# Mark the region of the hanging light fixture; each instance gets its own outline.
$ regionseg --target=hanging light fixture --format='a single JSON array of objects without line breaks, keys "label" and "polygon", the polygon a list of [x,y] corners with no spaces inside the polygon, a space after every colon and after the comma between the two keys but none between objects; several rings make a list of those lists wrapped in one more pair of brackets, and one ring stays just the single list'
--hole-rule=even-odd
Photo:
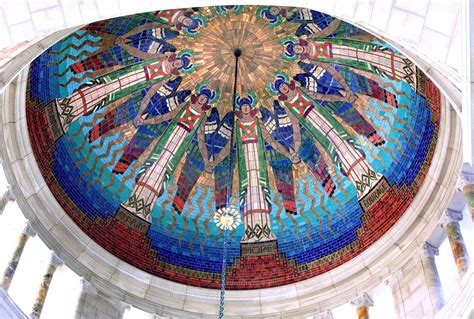
[{"label": "hanging light fixture", "polygon": [[[221,274],[221,283],[220,298],[219,317],[220,319],[224,318],[225,289],[226,283],[226,264],[229,241],[229,232],[236,229],[240,225],[241,221],[240,213],[238,211],[233,205],[230,205],[229,196],[227,196],[227,207],[217,210],[214,215],[214,221],[217,227],[223,230],[223,250]],[[243,52],[238,48],[234,50],[235,61],[234,82],[232,105],[231,128],[231,135],[229,141],[231,149],[229,154],[228,167],[229,185],[232,185],[232,160],[231,160],[234,135],[234,126],[236,106],[237,94],[238,66],[239,58]]]},{"label": "hanging light fixture", "polygon": [[241,221],[240,213],[235,209],[237,208],[230,206],[232,207],[226,208],[222,208],[215,212],[214,219],[214,221],[218,228],[219,228],[226,231],[229,230],[234,230],[240,225]]}]

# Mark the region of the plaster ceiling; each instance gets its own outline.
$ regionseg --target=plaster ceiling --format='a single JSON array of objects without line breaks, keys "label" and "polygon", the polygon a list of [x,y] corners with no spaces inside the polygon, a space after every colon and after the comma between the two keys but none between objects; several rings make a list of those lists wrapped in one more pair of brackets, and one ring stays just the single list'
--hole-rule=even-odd
[{"label": "plaster ceiling", "polygon": [[157,276],[185,284],[209,288],[219,288],[223,248],[223,233],[213,222],[214,213],[221,208],[236,207],[243,223],[231,232],[227,262],[227,289],[253,289],[285,285],[321,274],[357,256],[390,229],[409,206],[421,185],[431,163],[439,126],[440,93],[431,81],[412,63],[391,46],[360,29],[321,13],[299,8],[244,6],[221,6],[145,13],[96,22],[82,27],[41,54],[30,66],[26,101],[28,128],[33,149],[42,174],[58,202],[82,230],[103,247],[128,263]]}]

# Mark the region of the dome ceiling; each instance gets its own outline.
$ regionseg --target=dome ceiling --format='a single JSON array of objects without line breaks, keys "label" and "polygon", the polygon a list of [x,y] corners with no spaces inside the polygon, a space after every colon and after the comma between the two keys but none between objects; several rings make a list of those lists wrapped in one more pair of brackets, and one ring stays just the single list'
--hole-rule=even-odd
[{"label": "dome ceiling", "polygon": [[279,286],[310,278],[334,268],[358,255],[390,229],[409,206],[427,174],[436,143],[441,99],[439,90],[413,63],[385,42],[349,24],[318,12],[299,8],[244,6],[222,6],[152,12],[100,21],[84,26],[45,51],[30,66],[26,104],[30,140],[40,169],[51,191],[69,216],[97,243],[126,262],[157,276],[185,284],[219,289],[223,250],[223,232],[213,223],[214,212],[224,208],[236,208],[243,223],[231,232],[227,262],[227,289],[252,289]]}]

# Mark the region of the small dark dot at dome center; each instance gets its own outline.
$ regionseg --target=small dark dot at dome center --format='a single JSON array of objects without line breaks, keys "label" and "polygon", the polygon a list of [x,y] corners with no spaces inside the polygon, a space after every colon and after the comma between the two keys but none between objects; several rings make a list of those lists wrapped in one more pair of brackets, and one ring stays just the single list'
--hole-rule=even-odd
[{"label": "small dark dot at dome center", "polygon": [[242,52],[243,51],[239,48],[238,48],[234,50],[234,56],[237,58],[241,56]]}]

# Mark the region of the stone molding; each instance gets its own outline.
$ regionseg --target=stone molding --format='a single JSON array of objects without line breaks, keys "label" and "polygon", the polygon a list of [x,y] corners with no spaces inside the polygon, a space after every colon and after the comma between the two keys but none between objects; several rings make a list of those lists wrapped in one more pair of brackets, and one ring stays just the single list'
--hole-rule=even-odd
[{"label": "stone molding", "polygon": [[[32,223],[47,246],[55,250],[71,269],[86,279],[99,289],[107,292],[116,298],[153,314],[158,308],[161,315],[188,316],[198,313],[212,315],[218,313],[219,291],[182,285],[153,276],[129,265],[106,251],[84,234],[65,213],[52,195],[39,171],[29,142],[24,107],[24,95],[26,88],[26,73],[22,73],[4,89],[0,97],[0,152],[4,160],[5,172],[22,211]],[[416,253],[417,249],[438,225],[440,217],[453,193],[461,165],[461,141],[460,120],[444,98],[438,142],[433,159],[433,163],[419,192],[402,218],[378,241],[361,254],[345,264],[319,276],[293,284],[269,289],[226,292],[226,315],[272,316],[276,315],[301,316],[330,309],[357,297],[357,291],[368,291],[377,285],[384,278],[397,271],[403,263]],[[456,94],[445,81],[434,75],[437,67],[432,67],[428,74],[443,92]],[[26,64],[45,48],[38,45],[19,58]],[[426,69],[430,68],[413,52],[405,54],[415,62],[421,61]],[[19,70],[17,62],[5,67],[7,74],[15,74],[9,67]],[[450,101],[457,98],[450,95]]]},{"label": "stone molding", "polygon": [[319,313],[313,316],[312,319],[333,319],[333,315],[331,310],[328,310],[321,313]]}]

